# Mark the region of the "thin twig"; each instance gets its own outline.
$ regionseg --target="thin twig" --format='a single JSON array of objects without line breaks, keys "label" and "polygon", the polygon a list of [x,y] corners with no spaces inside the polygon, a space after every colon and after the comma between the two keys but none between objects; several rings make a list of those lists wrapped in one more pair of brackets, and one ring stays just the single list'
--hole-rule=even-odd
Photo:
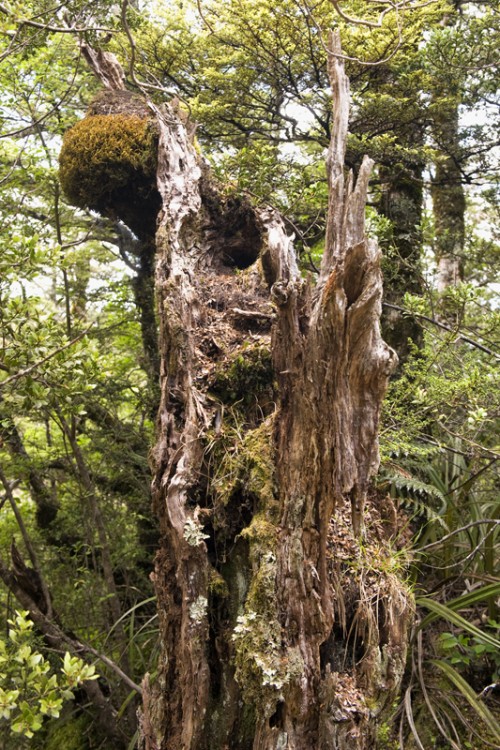
[{"label": "thin twig", "polygon": [[129,72],[132,80],[135,85],[140,86],[136,78],[135,73],[136,45],[128,23],[127,16],[128,0],[123,0],[121,10],[121,18],[122,24],[130,44],[130,51]]},{"label": "thin twig", "polygon": [[[467,479],[460,484],[455,487],[453,487],[446,493],[444,493],[443,497],[446,497],[456,492],[460,489],[466,486],[470,483],[475,480],[492,466],[499,460],[500,460],[500,456],[494,456],[487,464],[481,467],[478,471],[473,474]],[[453,485],[453,481],[449,484]],[[458,477],[455,478],[458,479]]]},{"label": "thin twig", "polygon": [[123,682],[140,695],[142,695],[142,688],[132,680],[115,662],[105,655],[99,652],[88,644],[80,644],[83,650],[92,654],[105,664],[121,678]]},{"label": "thin twig", "polygon": [[441,428],[451,436],[465,442],[476,450],[478,451],[482,451],[488,455],[496,459],[500,459],[500,452],[497,450],[493,450],[486,447],[468,438],[463,435],[456,432],[452,430],[446,425],[441,421],[437,418],[436,422]]},{"label": "thin twig", "polygon": [[[359,58],[346,55],[338,51],[334,55],[336,58],[353,62],[363,66],[373,67],[387,63],[395,56],[401,46],[403,37],[402,30],[402,24],[399,12],[397,12],[396,19],[398,34],[396,46],[392,52],[387,57],[374,61],[366,61]],[[307,1],[303,0],[309,16],[312,22],[318,31],[320,42],[327,55],[331,53],[323,40],[323,29],[315,17]],[[357,23],[355,19],[350,19],[350,22]],[[334,0],[331,0],[337,10]],[[363,25],[360,21],[357,25]],[[435,2],[435,0],[430,0],[430,2]]]},{"label": "thin twig", "polygon": [[495,682],[485,687],[477,696],[477,697],[481,699],[485,697],[488,693],[499,688],[500,686],[500,682]]},{"label": "thin twig", "polygon": [[215,34],[214,30],[210,23],[207,20],[202,9],[201,4],[201,0],[196,0],[199,14],[204,24],[206,25],[209,30],[211,34]]},{"label": "thin twig", "polygon": [[[62,104],[63,104],[73,91],[76,78],[80,68],[81,58],[81,48],[76,62],[71,80],[65,91],[56,103],[44,114],[25,127],[18,130],[0,134],[0,138],[8,138],[26,135],[30,135],[38,127],[55,112],[57,112]],[[0,61],[3,59],[0,56]]]},{"label": "thin twig", "polygon": [[55,33],[72,34],[80,34],[88,32],[93,32],[116,33],[116,30],[104,27],[97,27],[89,26],[79,27],[73,26],[61,27],[37,22],[31,19],[17,19],[11,11],[2,4],[0,4],[0,12],[10,17],[13,22],[19,24],[19,27],[27,26]]},{"label": "thin twig", "polygon": [[[500,520],[490,519],[481,519],[469,523],[464,526],[454,530],[437,541],[420,548],[416,551],[420,552],[439,546],[455,535],[474,527],[485,524],[491,524],[494,526],[500,526]],[[481,541],[480,546],[484,543],[485,539],[492,533],[493,529],[492,527]],[[464,562],[464,560],[460,560],[460,564]],[[467,560],[470,554],[464,559]],[[475,552],[477,548],[473,551]]]},{"label": "thin twig", "polygon": [[[365,19],[352,17],[346,14],[340,7],[338,0],[330,0],[335,9],[342,19],[351,24],[365,26],[372,28],[381,28],[383,24],[385,16],[393,10],[398,15],[400,10],[408,10],[408,4],[406,0],[401,0],[401,2],[393,2],[390,0],[369,0],[369,3],[386,6],[380,13],[377,21],[372,21]],[[420,9],[429,5],[433,4],[438,0],[429,0],[414,6],[410,5],[409,9],[414,10]]]},{"label": "thin twig", "polygon": [[272,313],[267,313],[255,310],[245,310],[238,308],[231,308],[231,312],[243,318],[254,319],[273,320],[276,316]]},{"label": "thin twig", "polygon": [[387,308],[393,309],[406,314],[426,321],[446,331],[457,335],[457,339],[460,339],[468,343],[482,351],[500,360],[500,355],[469,337],[465,336],[456,330],[437,320],[429,317],[423,314],[410,311],[397,305],[384,302],[383,306]]}]

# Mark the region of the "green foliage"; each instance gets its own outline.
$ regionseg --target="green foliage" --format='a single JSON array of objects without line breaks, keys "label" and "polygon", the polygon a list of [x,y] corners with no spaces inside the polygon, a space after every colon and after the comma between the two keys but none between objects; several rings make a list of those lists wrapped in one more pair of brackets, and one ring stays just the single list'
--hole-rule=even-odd
[{"label": "green foliage", "polygon": [[[468,622],[450,606],[445,606],[434,600],[423,597],[418,600],[419,606],[429,609],[435,614],[445,619],[462,628],[471,635],[479,642],[498,650],[500,649],[500,642],[498,638],[491,634],[488,628],[482,631],[475,625]],[[420,625],[422,628],[426,623],[426,619]],[[479,593],[482,594],[481,590]]]},{"label": "green foliage", "polygon": [[[455,634],[450,632],[445,632],[440,635],[439,644],[447,661],[457,669],[464,671],[473,664],[477,666],[483,661],[489,668],[491,676],[491,684],[500,681],[500,645],[484,641],[483,634],[476,634],[471,637],[464,633]],[[486,625],[494,631],[498,632],[500,628],[499,624],[490,619]]]},{"label": "green foliage", "polygon": [[500,742],[500,723],[486,705],[482,701],[478,699],[474,691],[464,678],[447,662],[440,660],[433,660],[431,664],[443,672],[446,676],[451,684],[456,687],[478,716],[484,723],[491,734],[491,738],[496,742]]},{"label": "green foliage", "polygon": [[399,745],[396,740],[392,736],[392,729],[389,723],[383,723],[377,728],[376,745],[377,750],[399,750]]},{"label": "green foliage", "polygon": [[81,659],[66,653],[61,667],[57,672],[39,650],[33,632],[33,625],[25,611],[17,611],[14,619],[9,621],[10,627],[7,641],[0,639],[0,717],[8,721],[11,733],[29,738],[42,728],[45,717],[58,717],[64,701],[73,698],[73,690],[87,680],[97,679],[94,666],[86,664]]},{"label": "green foliage", "polygon": [[[113,661],[120,661],[126,673],[138,682],[147,669],[156,644],[153,605],[134,606],[152,591],[148,575],[156,539],[150,515],[148,452],[152,433],[150,388],[142,360],[141,331],[130,278],[133,270],[122,262],[113,223],[75,211],[63,203],[56,167],[62,133],[79,118],[97,88],[89,73],[73,69],[75,47],[72,35],[49,39],[39,31],[34,35],[18,33],[12,54],[1,60],[2,113],[0,161],[4,178],[0,190],[0,467],[14,490],[16,506],[55,604],[62,627],[78,640],[89,641]],[[129,171],[148,163],[148,193],[155,184],[156,137],[141,120],[130,127]],[[3,502],[0,514],[1,549],[7,551],[13,539],[24,551],[19,526],[10,504]],[[117,625],[102,564],[104,552],[108,552],[122,610],[129,613]],[[114,673],[101,664],[100,673],[112,704],[118,712],[125,699],[123,686]],[[55,718],[57,705],[46,705],[54,714],[30,742],[44,748],[46,737],[56,736],[54,725],[70,726],[66,715]],[[32,691],[25,701],[24,727],[34,729],[40,721],[40,700]],[[47,680],[54,674],[60,685],[76,682],[78,663],[66,662],[67,677],[59,673],[57,659],[51,657]],[[26,746],[27,734],[4,739],[8,748]],[[90,709],[86,716],[86,731],[92,734],[96,717]],[[41,501],[50,503],[50,524],[40,512]],[[0,601],[7,612],[7,588],[1,587]],[[99,534],[94,520],[99,513],[104,531]],[[147,156],[140,151],[149,143],[154,151]],[[138,263],[132,249],[125,261]],[[11,565],[5,553],[1,559],[6,568]],[[43,2],[35,12],[44,14]],[[42,651],[34,644],[32,654]],[[23,9],[29,16],[29,3]]]}]

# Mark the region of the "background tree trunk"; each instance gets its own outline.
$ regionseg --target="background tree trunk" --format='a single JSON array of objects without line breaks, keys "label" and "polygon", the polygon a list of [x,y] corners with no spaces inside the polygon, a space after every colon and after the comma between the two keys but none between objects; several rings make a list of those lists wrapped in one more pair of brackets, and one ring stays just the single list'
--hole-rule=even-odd
[{"label": "background tree trunk", "polygon": [[[442,297],[450,287],[456,286],[463,281],[464,263],[465,223],[466,200],[463,182],[462,167],[464,156],[461,145],[462,141],[459,125],[459,107],[462,97],[460,80],[457,80],[457,74],[454,70],[452,76],[447,73],[436,76],[432,93],[432,134],[436,151],[431,189],[434,218],[434,248],[437,265],[436,289]],[[445,14],[441,22],[442,28],[453,25],[453,14]],[[448,318],[450,313],[446,299],[441,306],[441,312]],[[460,11],[460,2],[454,2],[455,10]]]},{"label": "background tree trunk", "polygon": [[[386,284],[384,301],[392,305],[402,306],[405,293],[422,294],[423,288],[421,269],[422,251],[422,215],[424,199],[423,190],[423,164],[418,162],[391,169],[378,169],[381,183],[381,197],[378,207],[379,212],[391,221],[391,257],[388,264],[391,271],[388,289]],[[393,308],[385,308],[382,320],[382,330],[387,342],[397,351],[400,365],[404,364],[410,355],[413,346],[421,347],[423,336],[422,327],[417,319],[405,315]],[[420,145],[423,141],[423,134],[416,127],[414,141]]]},{"label": "background tree trunk", "polygon": [[433,204],[435,228],[435,253],[438,266],[437,281],[437,291],[442,294],[450,287],[455,286],[463,280],[463,268],[465,233],[465,196],[460,168],[459,127],[459,115],[457,102],[451,101],[436,108],[433,133],[440,154],[436,160],[431,190]]},{"label": "background tree trunk", "polygon": [[397,356],[381,339],[379,327],[382,287],[378,247],[364,235],[364,213],[371,161],[364,160],[356,185],[343,174],[350,88],[338,55],[340,41],[332,38],[329,66],[334,98],[335,125],[327,162],[330,192],[326,248],[317,287],[300,277],[292,243],[279,216],[270,210],[255,211],[243,198],[225,196],[213,182],[192,143],[179,113],[172,107],[156,111],[160,131],[158,185],[162,200],[157,239],[157,291],[160,314],[161,397],[155,452],[154,505],[160,521],[161,543],[155,570],[162,652],[154,685],[146,678],[141,742],[145,750],[307,749],[373,748],[377,723],[397,693],[404,666],[412,597],[387,564],[378,570],[373,551],[389,560],[387,519],[369,492],[370,478],[378,467],[377,431],[380,405]]}]

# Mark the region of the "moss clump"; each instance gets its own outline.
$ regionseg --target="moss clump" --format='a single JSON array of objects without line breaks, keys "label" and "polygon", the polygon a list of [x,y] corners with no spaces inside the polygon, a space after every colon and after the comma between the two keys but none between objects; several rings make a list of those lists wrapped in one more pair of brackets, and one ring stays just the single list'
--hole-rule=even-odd
[{"label": "moss clump", "polygon": [[32,740],[33,748],[41,750],[59,750],[64,747],[64,750],[89,750],[93,744],[89,729],[89,720],[85,715],[81,714],[80,715],[66,716],[46,722],[46,730]]},{"label": "moss clump", "polygon": [[214,569],[211,569],[210,573],[208,585],[208,589],[211,596],[220,598],[221,599],[226,599],[229,595],[229,589],[227,583],[223,577],[219,572]]},{"label": "moss clump", "polygon": [[59,173],[61,185],[69,202],[78,207],[94,210],[113,219],[122,219],[138,236],[151,235],[154,231],[157,212],[160,206],[160,197],[156,188],[156,175],[158,143],[157,135],[151,121],[135,115],[121,114],[89,115],[65,133],[59,159],[60,169]]},{"label": "moss clump", "polygon": [[271,415],[258,427],[248,432],[240,443],[236,439],[237,431],[229,430],[227,446],[224,435],[212,448],[212,457],[219,467],[212,481],[212,487],[215,491],[214,503],[218,511],[229,504],[234,494],[254,498],[257,502],[260,511],[265,511],[268,518],[275,522],[279,506],[274,491],[274,458],[273,437],[274,419]]},{"label": "moss clump", "polygon": [[246,346],[229,362],[224,362],[223,368],[216,373],[211,390],[224,403],[237,406],[246,412],[257,403],[261,408],[274,402],[274,373],[272,363],[271,354],[268,348],[263,346]]}]

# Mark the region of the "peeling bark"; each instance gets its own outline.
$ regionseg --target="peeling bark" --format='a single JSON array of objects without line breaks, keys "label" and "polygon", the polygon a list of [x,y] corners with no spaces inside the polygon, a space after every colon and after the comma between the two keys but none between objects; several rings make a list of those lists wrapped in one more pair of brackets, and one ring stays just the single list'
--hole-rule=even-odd
[{"label": "peeling bark", "polygon": [[100,49],[91,47],[82,41],[80,48],[83,55],[87,63],[92,71],[105,87],[111,90],[118,91],[126,89],[124,72],[122,67],[114,55]]}]

